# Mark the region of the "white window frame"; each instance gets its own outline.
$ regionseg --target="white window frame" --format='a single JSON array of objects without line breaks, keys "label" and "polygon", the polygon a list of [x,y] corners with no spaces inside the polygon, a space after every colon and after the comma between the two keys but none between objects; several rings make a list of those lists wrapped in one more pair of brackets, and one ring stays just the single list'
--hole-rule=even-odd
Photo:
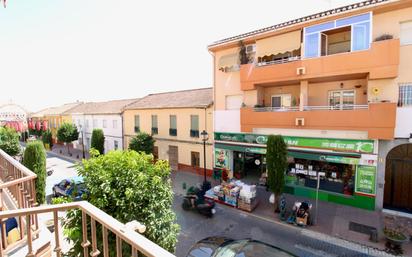
[{"label": "white window frame", "polygon": [[[276,97],[281,97],[281,104],[280,108],[288,108],[292,106],[292,94],[288,93],[284,93],[286,94],[279,94],[271,95],[271,100],[270,104],[272,104],[269,106],[273,107],[273,98]],[[284,103],[284,98],[285,96],[289,96],[290,98],[290,106],[285,106]]]},{"label": "white window frame", "polygon": [[344,110],[343,105],[343,92],[353,92],[354,102],[353,100],[353,105],[356,105],[356,90],[354,89],[342,89],[340,90],[329,90],[328,92],[327,99],[327,103],[329,108],[334,109],[335,106],[331,106],[330,103],[330,97],[332,93],[337,92],[341,92],[340,101],[339,107],[340,106],[339,110]]},{"label": "white window frame", "polygon": [[409,21],[404,21],[400,22],[399,26],[400,32],[399,39],[400,37],[400,44],[401,46],[412,45],[412,35],[409,37],[411,37],[410,41],[405,42],[407,43],[402,42],[402,32],[401,28],[402,24],[407,23],[411,23],[411,27],[412,25],[412,20],[407,20]]}]

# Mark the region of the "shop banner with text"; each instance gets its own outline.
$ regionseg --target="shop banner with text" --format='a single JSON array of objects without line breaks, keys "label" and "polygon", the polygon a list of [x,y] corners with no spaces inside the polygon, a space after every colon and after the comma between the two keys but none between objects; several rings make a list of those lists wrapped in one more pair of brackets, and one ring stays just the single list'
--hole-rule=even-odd
[{"label": "shop banner with text", "polygon": [[356,173],[355,192],[358,193],[370,195],[375,195],[376,187],[376,167],[372,166],[367,166],[359,165],[358,164]]},{"label": "shop banner with text", "polygon": [[[347,152],[366,153],[370,154],[374,152],[374,140],[362,140],[342,139],[320,138],[311,138],[288,136],[283,136],[285,143],[290,147],[295,147],[312,148],[333,150]],[[267,141],[267,135],[263,135],[242,133],[233,133],[215,132],[215,141],[224,141],[245,143],[265,145]]]}]

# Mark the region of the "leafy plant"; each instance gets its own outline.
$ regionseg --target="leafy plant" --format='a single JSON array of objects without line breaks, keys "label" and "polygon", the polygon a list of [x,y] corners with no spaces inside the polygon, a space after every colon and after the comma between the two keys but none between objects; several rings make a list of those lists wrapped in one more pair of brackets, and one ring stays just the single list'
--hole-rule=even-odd
[{"label": "leafy plant", "polygon": [[14,129],[5,127],[0,127],[0,149],[1,149],[11,156],[15,156],[19,154],[20,152],[19,135]]},{"label": "leafy plant", "polygon": [[397,240],[406,240],[407,238],[403,232],[402,231],[401,227],[394,228],[390,228],[386,227],[384,229],[384,234],[389,238]]},{"label": "leafy plant", "polygon": [[44,144],[48,144],[51,150],[53,146],[52,133],[50,129],[47,130],[42,133],[42,140]]},{"label": "leafy plant", "polygon": [[[98,155],[88,160],[83,160],[83,164],[77,166],[79,175],[83,176],[85,184],[89,192],[86,200],[121,222],[125,223],[135,220],[147,226],[144,236],[171,252],[174,251],[179,231],[179,225],[175,223],[176,216],[172,209],[173,193],[170,178],[170,167],[166,161],[153,162],[153,156],[142,152],[128,151],[112,151],[104,155]],[[84,250],[81,246],[82,238],[81,211],[69,211],[63,224],[67,238],[73,246],[66,256],[82,256]],[[110,233],[108,239],[111,256],[115,256],[116,242],[115,236]],[[130,248],[123,243],[123,256],[130,256]],[[101,227],[97,227],[97,237],[101,238]],[[98,248],[102,249],[101,240],[98,240]]]},{"label": "leafy plant", "polygon": [[147,133],[143,132],[141,132],[136,135],[136,136],[132,138],[130,143],[129,145],[129,149],[132,150],[139,152],[143,152],[147,154],[152,154],[154,149],[154,145],[155,141],[152,136]]},{"label": "leafy plant", "polygon": [[91,141],[91,148],[93,148],[99,151],[100,154],[104,154],[104,145],[105,139],[104,134],[102,129],[93,129]]},{"label": "leafy plant", "polygon": [[266,156],[268,175],[268,185],[270,189],[275,195],[275,212],[279,212],[279,202],[280,196],[283,191],[284,187],[284,179],[285,173],[287,166],[287,147],[281,135],[269,135],[267,142],[267,152]]},{"label": "leafy plant", "polygon": [[74,142],[72,141],[78,140],[79,134],[79,133],[76,126],[74,124],[70,123],[63,123],[60,127],[57,132],[57,139],[62,142],[66,143],[68,151],[69,155],[70,154],[69,143]]},{"label": "leafy plant", "polygon": [[34,141],[28,143],[24,152],[23,159],[23,165],[35,173],[37,177],[35,181],[36,197],[38,203],[43,204],[46,199],[46,194],[45,190],[46,184],[46,153],[42,141]]}]

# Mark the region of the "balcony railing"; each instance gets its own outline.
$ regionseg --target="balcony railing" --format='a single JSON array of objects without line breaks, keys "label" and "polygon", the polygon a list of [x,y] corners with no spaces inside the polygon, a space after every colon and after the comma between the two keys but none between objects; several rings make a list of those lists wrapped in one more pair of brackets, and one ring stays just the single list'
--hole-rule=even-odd
[{"label": "balcony railing", "polygon": [[282,58],[277,60],[269,61],[264,61],[258,62],[257,61],[256,66],[260,67],[261,66],[263,66],[277,64],[281,64],[296,61],[301,60],[301,56],[294,56],[292,57]]},{"label": "balcony railing", "polygon": [[[303,111],[322,110],[351,110],[368,109],[368,105],[361,105],[345,104],[341,104],[343,105],[323,106],[303,106]],[[254,110],[256,112],[282,112],[297,111],[301,110],[299,106],[295,106],[291,107],[255,107]]]},{"label": "balcony railing", "polygon": [[[9,210],[13,210],[37,206],[35,188],[35,184],[36,174],[14,159],[0,149],[0,198],[0,211]],[[0,218],[1,236],[0,245],[0,253],[5,249],[11,249],[18,246],[22,241],[18,241],[8,246],[6,234],[6,220]],[[24,220],[22,216],[16,220],[20,228],[27,226],[30,226],[36,235],[38,232],[38,220],[37,215],[33,215],[28,219]],[[25,234],[24,230],[20,229],[20,239],[24,238]]]},{"label": "balcony railing", "polygon": [[[175,256],[137,232],[144,233],[145,227],[137,222],[133,222],[124,224],[86,201],[82,201],[72,203],[36,207],[24,209],[6,211],[0,212],[0,220],[16,217],[20,219],[26,218],[27,225],[25,230],[27,234],[26,238],[27,248],[27,256],[35,256],[35,250],[33,246],[33,229],[29,221],[38,214],[49,213],[53,215],[54,232],[55,236],[55,246],[54,251],[57,257],[62,256],[60,232],[61,230],[58,213],[73,209],[79,209],[82,213],[82,238],[83,256],[98,256],[102,252],[104,257],[109,257],[109,248],[108,237],[110,232],[116,236],[116,256],[122,256],[122,244],[124,243],[131,246],[131,252],[124,256],[140,257],[139,253],[149,257],[173,257]],[[102,237],[97,239],[97,223],[101,225],[102,233]],[[0,257],[4,257],[6,253],[0,246]],[[97,249],[98,241],[102,242],[102,249]],[[87,234],[90,230],[90,235]]]}]

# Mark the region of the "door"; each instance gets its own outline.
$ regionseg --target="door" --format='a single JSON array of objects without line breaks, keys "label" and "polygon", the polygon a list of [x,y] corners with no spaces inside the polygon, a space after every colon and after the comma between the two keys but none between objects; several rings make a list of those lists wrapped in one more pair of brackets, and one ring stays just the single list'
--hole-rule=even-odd
[{"label": "door", "polygon": [[353,109],[353,107],[355,103],[355,91],[353,90],[341,90],[337,91],[330,91],[329,93],[328,100],[330,109],[337,110],[342,110]]},{"label": "door", "polygon": [[281,96],[272,96],[272,107],[279,108],[281,107]]},{"label": "door", "polygon": [[328,36],[326,34],[322,33],[320,34],[321,40],[321,44],[320,46],[321,48],[320,53],[321,51],[321,56],[323,56],[327,55],[328,51]]},{"label": "door", "polygon": [[277,108],[286,107],[290,107],[291,105],[291,94],[282,94],[280,95],[273,95],[272,98],[272,107]]},{"label": "door", "polygon": [[384,201],[384,208],[392,209],[412,213],[412,148],[412,144],[406,144],[393,148],[388,154],[386,159],[385,176]]},{"label": "door", "polygon": [[178,148],[177,146],[173,146],[169,145],[169,151],[168,149],[169,158],[169,162],[170,166],[173,171],[177,171],[178,169]]}]

